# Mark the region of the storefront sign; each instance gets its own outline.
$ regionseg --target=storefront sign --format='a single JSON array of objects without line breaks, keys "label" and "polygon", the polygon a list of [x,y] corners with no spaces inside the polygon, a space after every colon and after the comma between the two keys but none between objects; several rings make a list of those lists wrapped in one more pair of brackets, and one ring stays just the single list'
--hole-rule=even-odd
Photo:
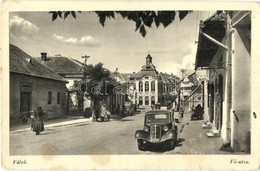
[{"label": "storefront sign", "polygon": [[198,68],[196,71],[196,78],[201,81],[205,80],[209,80],[209,70],[208,69],[204,69]]}]

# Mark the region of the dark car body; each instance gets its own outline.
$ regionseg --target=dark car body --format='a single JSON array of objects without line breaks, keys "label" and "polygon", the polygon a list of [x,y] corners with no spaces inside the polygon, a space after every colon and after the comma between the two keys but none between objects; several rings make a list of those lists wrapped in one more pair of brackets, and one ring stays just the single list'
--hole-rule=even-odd
[{"label": "dark car body", "polygon": [[135,134],[135,137],[137,141],[139,150],[144,150],[145,148],[154,144],[163,144],[165,148],[166,147],[172,149],[174,149],[178,139],[178,131],[177,122],[176,124],[174,118],[174,114],[172,111],[166,110],[153,110],[145,113],[144,126],[143,130],[137,130]]},{"label": "dark car body", "polygon": [[192,107],[191,114],[190,120],[191,118],[191,120],[198,119],[204,119],[203,115],[204,113],[204,109],[200,106],[202,105],[197,105],[195,109],[193,108]]}]

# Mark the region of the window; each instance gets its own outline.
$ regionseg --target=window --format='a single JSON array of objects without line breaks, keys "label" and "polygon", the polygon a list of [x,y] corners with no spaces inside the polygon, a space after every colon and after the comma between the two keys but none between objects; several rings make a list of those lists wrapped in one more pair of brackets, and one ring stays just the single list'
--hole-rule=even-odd
[{"label": "window", "polygon": [[57,104],[60,104],[60,92],[58,92],[57,95]]},{"label": "window", "polygon": [[167,85],[164,85],[163,89],[163,93],[167,93]]},{"label": "window", "polygon": [[143,99],[141,95],[139,98],[139,105],[143,105]]},{"label": "window", "polygon": [[47,104],[51,104],[52,102],[52,92],[50,90],[48,93],[48,99]]},{"label": "window", "polygon": [[148,92],[149,90],[149,82],[147,81],[145,81],[145,92]]},{"label": "window", "polygon": [[142,92],[143,90],[143,85],[142,81],[139,81],[139,92]]},{"label": "window", "polygon": [[149,105],[149,97],[147,95],[145,98],[145,105]]},{"label": "window", "polygon": [[168,88],[168,93],[171,92],[172,88],[172,85],[169,85]]},{"label": "window", "polygon": [[155,96],[152,96],[151,99],[151,104],[153,104],[154,106],[155,102]]},{"label": "window", "polygon": [[170,115],[168,114],[147,114],[146,117],[146,122],[149,123],[161,123],[170,122]]},{"label": "window", "polygon": [[219,87],[218,83],[218,79],[216,78],[214,82],[215,86],[214,84],[215,88],[215,93],[219,92],[218,91],[218,85]]},{"label": "window", "polygon": [[152,81],[151,84],[151,91],[155,91],[155,81]]}]

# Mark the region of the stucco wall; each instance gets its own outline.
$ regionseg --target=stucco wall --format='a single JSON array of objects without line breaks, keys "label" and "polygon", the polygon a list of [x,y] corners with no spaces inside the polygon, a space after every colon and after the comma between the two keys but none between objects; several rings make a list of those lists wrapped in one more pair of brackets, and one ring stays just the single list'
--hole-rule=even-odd
[{"label": "stucco wall", "polygon": [[232,76],[234,76],[232,83],[232,110],[231,117],[234,118],[232,123],[231,132],[231,138],[232,140],[231,145],[235,151],[249,151],[250,147],[250,130],[251,126],[250,121],[251,97],[251,58],[242,41],[236,30],[234,33],[235,47],[234,58],[232,61],[233,72]]},{"label": "stucco wall", "polygon": [[[11,123],[17,123],[20,119],[16,117],[18,117],[20,113],[20,102],[21,90],[20,86],[22,82],[27,82],[32,84],[31,101],[31,110],[35,110],[38,106],[41,106],[48,114],[48,118],[57,118],[66,116],[66,97],[67,91],[66,87],[65,82],[56,81],[48,79],[45,79],[37,77],[31,77],[26,75],[11,73],[10,76],[10,119]],[[48,94],[49,91],[53,92],[52,93],[52,102],[51,104],[47,104]],[[60,104],[57,104],[57,95],[58,91],[60,94]]]}]

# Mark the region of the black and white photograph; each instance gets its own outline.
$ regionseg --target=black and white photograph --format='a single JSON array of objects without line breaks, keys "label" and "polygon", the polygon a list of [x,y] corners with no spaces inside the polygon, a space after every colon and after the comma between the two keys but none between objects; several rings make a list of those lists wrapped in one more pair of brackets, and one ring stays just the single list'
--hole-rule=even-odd
[{"label": "black and white photograph", "polygon": [[[28,8],[28,10],[11,9],[6,14],[7,31],[4,45],[7,50],[3,59],[6,65],[2,76],[7,78],[8,84],[2,87],[3,95],[8,94],[7,98],[2,98],[2,108],[6,108],[2,121],[5,122],[7,143],[4,149],[11,159],[5,161],[9,168],[23,169],[31,166],[35,169],[69,169],[73,168],[92,169],[204,169],[210,169],[211,165],[215,169],[240,169],[259,169],[259,154],[255,152],[259,149],[259,137],[255,125],[259,119],[259,109],[256,84],[259,80],[253,67],[256,56],[260,53],[253,48],[259,47],[255,18],[259,16],[259,7],[253,9],[254,3],[243,8],[227,8],[223,5],[216,9],[211,7],[199,9],[198,4],[194,4],[197,8],[153,8],[140,8],[138,5],[128,9],[125,2],[123,8],[93,8],[73,8],[69,9],[49,8],[42,10]],[[78,166],[73,167],[71,159],[83,158],[87,156]],[[37,159],[49,163],[45,165],[37,164]],[[177,164],[171,164],[175,159],[182,160]],[[149,164],[145,158],[153,157]],[[203,164],[204,159],[213,163]],[[223,165],[214,162],[225,161]],[[113,168],[109,162],[116,164]],[[196,161],[191,160],[195,155]]]}]

